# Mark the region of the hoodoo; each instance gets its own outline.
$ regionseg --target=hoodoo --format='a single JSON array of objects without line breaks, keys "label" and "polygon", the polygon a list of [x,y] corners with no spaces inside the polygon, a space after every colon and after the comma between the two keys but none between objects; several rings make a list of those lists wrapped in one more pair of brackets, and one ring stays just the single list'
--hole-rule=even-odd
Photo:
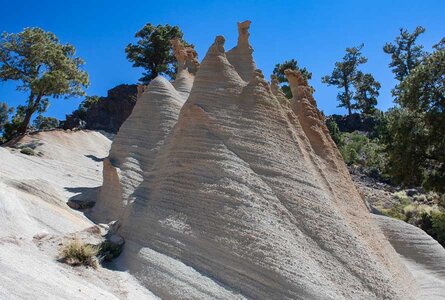
[{"label": "hoodoo", "polygon": [[286,71],[294,99],[286,100],[274,81],[270,86],[252,59],[252,49],[248,41],[250,21],[238,23],[239,37],[237,46],[226,54],[223,36],[218,36],[206,55],[193,81],[189,81],[191,90],[175,84],[194,75],[189,67],[181,69],[174,85],[161,78],[154,79],[140,96],[132,114],[121,128],[113,143],[110,154],[104,165],[104,183],[96,209],[97,216],[107,220],[120,219],[118,232],[127,240],[123,258],[132,273],[136,275],[150,291],[163,298],[348,299],[412,299],[416,293],[416,285],[411,275],[369,214],[363,201],[353,184],[337,149],[330,137],[314,100],[311,89],[298,72]]},{"label": "hoodoo", "polygon": [[172,40],[173,48],[178,61],[178,75],[173,83],[160,76],[156,78],[147,86],[139,86],[137,103],[131,115],[123,124],[115,138],[110,151],[109,157],[105,159],[103,171],[104,181],[93,214],[101,221],[115,220],[119,218],[128,204],[134,201],[134,191],[144,179],[145,174],[149,171],[164,140],[177,121],[180,110],[191,90],[196,72],[199,66],[196,53],[192,48],[184,47],[179,40]]}]

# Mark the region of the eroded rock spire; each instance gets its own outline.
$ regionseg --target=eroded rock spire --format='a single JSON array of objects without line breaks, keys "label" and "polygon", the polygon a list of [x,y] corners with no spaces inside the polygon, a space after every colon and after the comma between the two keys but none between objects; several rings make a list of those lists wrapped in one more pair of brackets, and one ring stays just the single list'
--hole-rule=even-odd
[{"label": "eroded rock spire", "polygon": [[253,59],[253,49],[249,42],[249,30],[251,21],[246,21],[242,22],[238,22],[238,45],[226,53],[227,58],[231,64],[235,67],[240,76],[244,81],[249,82],[252,78],[254,72],[257,68],[255,63]]},{"label": "eroded rock spire", "polygon": [[251,22],[252,21],[248,20],[243,22],[238,22],[238,45],[248,46],[252,51],[253,53],[253,50],[249,43],[249,38],[250,34],[248,30],[249,30]]},{"label": "eroded rock spire", "polygon": [[193,47],[185,47],[178,37],[170,41],[173,49],[174,54],[178,62],[178,72],[184,69],[188,70],[191,74],[195,74],[199,67],[198,57],[196,52]]}]

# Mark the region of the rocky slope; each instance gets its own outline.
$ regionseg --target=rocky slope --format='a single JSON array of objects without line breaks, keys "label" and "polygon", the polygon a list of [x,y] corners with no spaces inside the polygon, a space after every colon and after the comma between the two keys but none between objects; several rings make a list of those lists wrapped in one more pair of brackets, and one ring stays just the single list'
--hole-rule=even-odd
[{"label": "rocky slope", "polygon": [[[155,113],[160,123],[154,123],[154,115],[128,124],[132,132],[120,131],[115,139],[127,149],[111,156],[112,168],[106,166],[103,176],[114,180],[105,180],[102,190],[120,191],[99,199],[96,218],[119,219],[119,233],[128,241],[122,260],[146,287],[162,298],[226,298],[333,299],[414,299],[419,289],[412,275],[369,214],[363,200],[354,185],[336,147],[330,137],[307,84],[297,72],[286,72],[294,97],[290,102],[263,78],[261,71],[255,69],[247,32],[250,22],[239,23],[240,37],[235,51],[224,52],[224,37],[218,36],[201,64],[188,97],[180,111],[176,122],[171,118],[161,138],[158,132],[164,116],[176,102],[176,89],[165,83],[161,94],[155,86],[149,86],[141,96],[147,106],[149,102],[162,104]],[[130,168],[120,165],[122,159],[136,163]],[[144,131],[154,127],[153,135]],[[128,169],[138,176],[129,176]]]},{"label": "rocky slope", "polygon": [[[111,141],[99,133],[88,131],[69,132],[59,131],[50,131],[26,136],[13,148],[0,148],[0,299],[117,299],[156,298],[148,291],[139,285],[137,281],[126,272],[117,272],[101,267],[97,270],[81,268],[73,268],[58,261],[59,247],[69,239],[82,236],[97,239],[96,226],[80,212],[71,209],[65,204],[68,200],[82,193],[90,194],[102,184],[101,172],[102,164],[101,159],[107,156]],[[20,153],[22,147],[33,148],[36,155],[31,156]]]}]

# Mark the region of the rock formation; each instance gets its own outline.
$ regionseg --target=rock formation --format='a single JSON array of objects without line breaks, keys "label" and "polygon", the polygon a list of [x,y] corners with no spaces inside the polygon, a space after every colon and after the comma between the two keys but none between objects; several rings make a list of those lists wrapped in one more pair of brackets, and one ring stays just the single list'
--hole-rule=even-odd
[{"label": "rock formation", "polygon": [[173,85],[161,77],[154,80],[141,95],[132,114],[119,131],[104,167],[104,183],[96,209],[97,216],[110,220],[119,219],[119,232],[127,241],[123,259],[130,270],[154,293],[161,298],[305,299],[411,299],[415,297],[417,287],[410,273],[368,213],[365,204],[354,186],[337,149],[330,137],[314,100],[311,89],[298,72],[286,71],[294,97],[288,102],[273,81],[270,85],[255,65],[248,40],[250,21],[238,24],[239,35],[238,46],[226,53],[224,48],[225,38],[218,35],[203,60],[189,93],[175,84],[193,75],[184,67]]},{"label": "rock formation", "polygon": [[239,75],[244,81],[249,82],[253,75],[253,73],[256,68],[252,53],[253,53],[253,49],[249,43],[248,39],[250,35],[248,31],[250,27],[251,21],[246,21],[242,22],[238,22],[238,41],[237,46],[232,49],[226,53],[226,57],[230,63],[237,71]]},{"label": "rock formation", "polygon": [[136,101],[137,85],[133,84],[121,84],[109,90],[106,97],[100,97],[98,102],[91,105],[86,111],[76,110],[71,114],[66,116],[66,120],[61,122],[61,127],[64,129],[79,129],[102,130],[111,133],[116,133],[125,120],[128,118],[132,111]]},{"label": "rock formation", "polygon": [[134,191],[144,179],[144,175],[149,171],[164,140],[176,122],[181,108],[188,96],[193,84],[194,76],[192,72],[196,72],[199,65],[196,61],[196,52],[182,46],[178,40],[172,42],[179,65],[176,80],[172,83],[160,76],[151,81],[148,86],[138,86],[137,91],[138,100],[132,114],[123,124],[115,138],[110,151],[109,157],[104,160],[104,182],[94,212],[95,216],[103,216],[103,221],[115,220],[120,217],[128,203],[134,201]]}]

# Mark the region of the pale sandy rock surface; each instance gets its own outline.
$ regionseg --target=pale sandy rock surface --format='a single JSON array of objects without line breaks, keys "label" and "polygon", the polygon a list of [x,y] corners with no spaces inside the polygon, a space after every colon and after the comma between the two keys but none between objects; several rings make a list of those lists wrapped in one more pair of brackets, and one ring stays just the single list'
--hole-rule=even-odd
[{"label": "pale sandy rock surface", "polygon": [[402,221],[383,216],[373,215],[379,226],[383,231],[397,252],[401,255],[402,259],[414,276],[419,288],[418,299],[445,299],[445,249],[436,241],[419,228]]},{"label": "pale sandy rock surface", "polygon": [[163,77],[159,76],[150,82],[149,86],[138,86],[138,99],[131,115],[123,124],[114,139],[109,156],[105,159],[103,171],[104,183],[99,194],[99,200],[94,209],[94,215],[97,221],[110,221],[120,218],[128,204],[133,202],[137,197],[136,193],[137,189],[147,175],[165,139],[176,123],[180,110],[188,97],[194,81],[195,74],[199,65],[196,58],[196,53],[193,49],[182,46],[179,40],[175,39],[171,42],[178,61],[178,71],[175,81],[171,83]]},{"label": "pale sandy rock surface", "polygon": [[[187,298],[334,299],[415,299],[421,289],[408,268],[369,214],[363,200],[355,188],[338,151],[329,135],[308,85],[297,72],[287,72],[294,97],[289,103],[274,85],[270,86],[254,63],[248,39],[249,22],[240,24],[238,47],[228,53],[224,50],[225,37],[218,36],[200,65],[189,96],[182,108],[175,124],[163,138],[162,143],[154,155],[148,147],[150,162],[145,164],[133,193],[134,197],[119,219],[120,232],[129,244],[120,260],[148,288],[162,298]],[[149,143],[159,141],[155,130],[153,135],[143,136]],[[147,119],[140,121],[139,126],[158,126]],[[175,89],[170,87],[169,92],[174,93]]]},{"label": "pale sandy rock surface", "polygon": [[57,261],[58,250],[65,237],[95,225],[81,213],[70,209],[66,204],[68,199],[82,192],[97,188],[102,182],[102,166],[101,159],[107,156],[111,141],[99,133],[90,131],[65,132],[61,131],[53,131],[27,136],[15,147],[31,146],[39,156],[30,156],[20,153],[20,149],[0,148],[0,299],[134,299],[143,297],[147,298],[154,297],[126,272],[118,272],[100,268],[96,270],[81,267],[73,268]]}]

